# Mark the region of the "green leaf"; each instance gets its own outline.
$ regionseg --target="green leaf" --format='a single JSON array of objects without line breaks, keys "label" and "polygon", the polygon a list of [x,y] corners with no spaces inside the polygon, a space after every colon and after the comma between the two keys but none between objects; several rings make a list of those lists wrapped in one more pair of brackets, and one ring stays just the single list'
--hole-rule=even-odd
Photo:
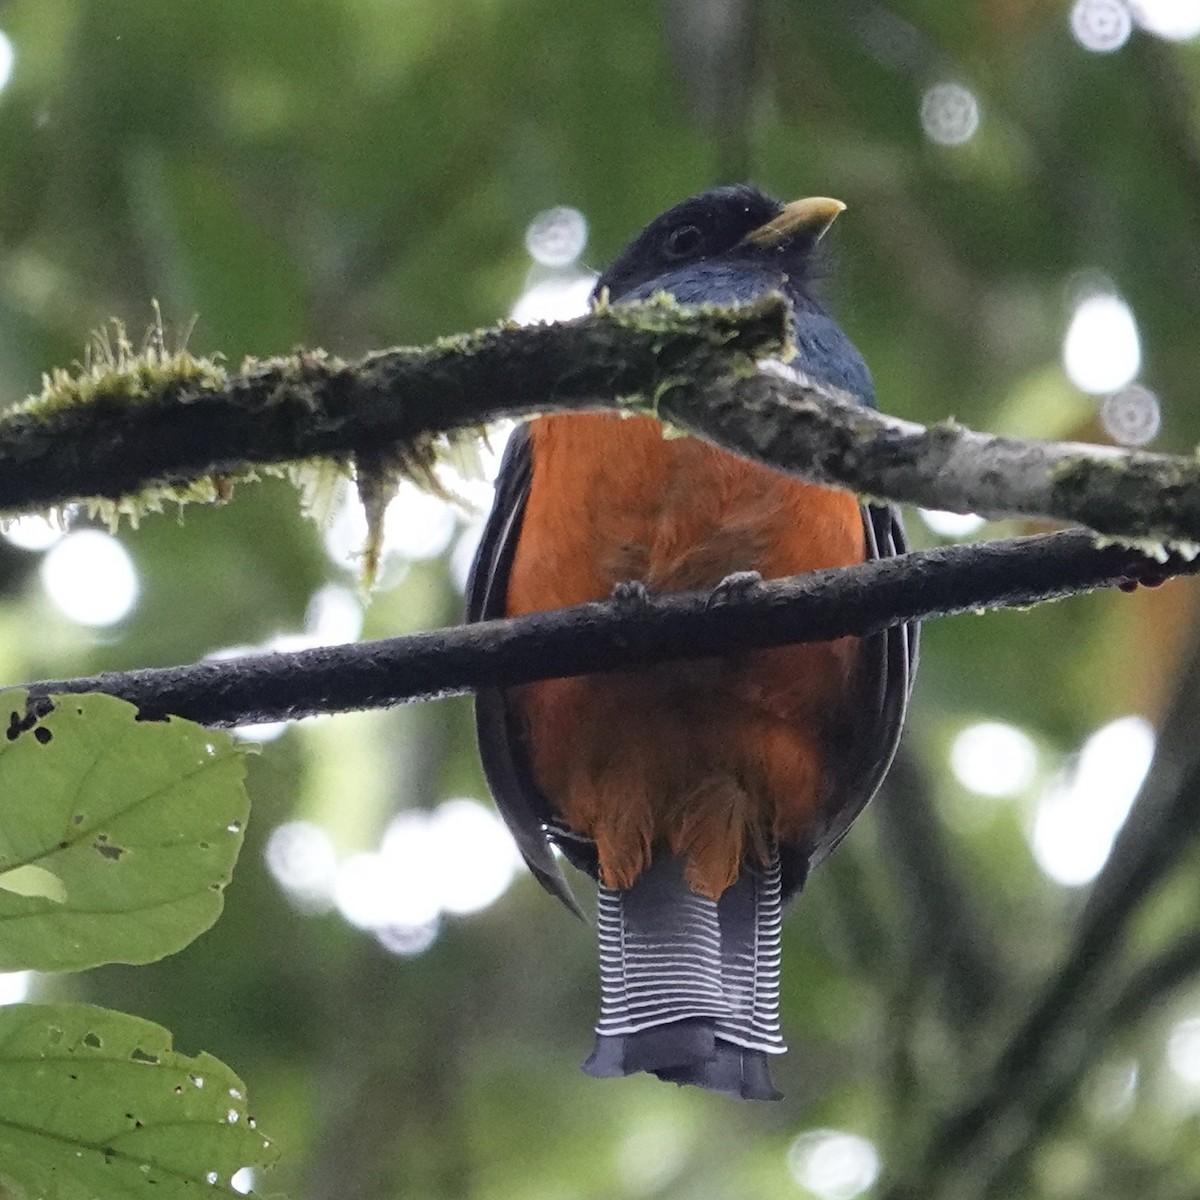
[{"label": "green leaf", "polygon": [[257,1130],[247,1110],[245,1085],[227,1066],[206,1053],[190,1057],[174,1051],[169,1031],[137,1017],[83,1005],[17,1005],[0,1010],[0,1197],[4,1200],[93,1200],[97,1197],[155,1197],[162,1200],[197,1194],[235,1194],[230,1177],[243,1167],[265,1168],[278,1156],[273,1144]]},{"label": "green leaf", "polygon": [[139,722],[134,706],[104,694],[57,697],[28,712],[23,691],[0,694],[0,719],[7,736],[0,739],[0,969],[75,970],[111,962],[146,963],[179,950],[209,927],[222,910],[224,892],[241,845],[249,805],[243,785],[244,751],[228,736],[180,719]]}]

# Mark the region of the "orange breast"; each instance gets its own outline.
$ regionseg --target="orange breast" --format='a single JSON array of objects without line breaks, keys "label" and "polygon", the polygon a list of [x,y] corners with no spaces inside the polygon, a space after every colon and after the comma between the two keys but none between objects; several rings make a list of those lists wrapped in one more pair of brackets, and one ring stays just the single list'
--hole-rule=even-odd
[{"label": "orange breast", "polygon": [[[830,731],[844,718],[844,696],[858,641],[842,640],[530,685],[517,691],[536,780],[570,826],[595,839],[604,883],[627,888],[648,864],[654,847],[663,846],[685,858],[687,880],[697,891],[715,898],[733,881],[747,852],[760,856],[768,838],[800,839],[829,791],[824,748]],[[732,572],[756,570],[768,579],[864,560],[862,520],[856,498],[786,477],[690,438],[666,439],[655,420],[604,414],[539,417],[531,426],[534,477],[509,583],[508,614],[515,615],[605,598],[617,581],[642,580],[652,592],[711,588]]]}]

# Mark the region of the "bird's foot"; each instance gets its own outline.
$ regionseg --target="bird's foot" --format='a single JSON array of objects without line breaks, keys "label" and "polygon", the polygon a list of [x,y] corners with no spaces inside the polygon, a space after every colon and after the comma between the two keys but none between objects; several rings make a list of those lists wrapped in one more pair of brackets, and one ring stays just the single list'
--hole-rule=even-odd
[{"label": "bird's foot", "polygon": [[1139,569],[1136,573],[1120,581],[1117,585],[1122,591],[1129,593],[1136,592],[1139,587],[1155,588],[1161,586],[1170,577],[1168,572],[1156,568],[1157,564],[1148,564],[1143,568]]},{"label": "bird's foot", "polygon": [[614,583],[610,595],[611,601],[623,612],[632,613],[644,610],[649,604],[650,594],[645,584],[639,580],[625,580]]},{"label": "bird's foot", "polygon": [[706,603],[706,608],[711,609],[735,601],[743,599],[753,593],[763,581],[760,572],[750,570],[731,573],[723,579],[713,588]]}]

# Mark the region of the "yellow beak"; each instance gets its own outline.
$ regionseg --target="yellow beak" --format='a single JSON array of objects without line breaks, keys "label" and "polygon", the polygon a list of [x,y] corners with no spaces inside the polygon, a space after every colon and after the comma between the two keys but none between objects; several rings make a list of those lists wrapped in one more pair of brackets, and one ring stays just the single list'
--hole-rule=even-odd
[{"label": "yellow beak", "polygon": [[826,233],[836,218],[847,206],[841,201],[826,197],[810,197],[793,201],[785,206],[775,218],[748,233],[744,240],[762,247],[773,246],[788,238],[803,234],[815,243]]}]

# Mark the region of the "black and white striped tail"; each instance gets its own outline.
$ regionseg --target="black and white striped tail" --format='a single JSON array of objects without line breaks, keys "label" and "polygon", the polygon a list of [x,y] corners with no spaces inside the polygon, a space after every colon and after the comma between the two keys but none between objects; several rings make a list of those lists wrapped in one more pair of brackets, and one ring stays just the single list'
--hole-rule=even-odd
[{"label": "black and white striped tail", "polygon": [[663,855],[627,891],[599,888],[598,922],[602,1000],[595,1047],[583,1069],[593,1076],[619,1076],[645,1070],[673,1083],[695,1085],[751,1099],[779,1099],[769,1073],[767,1055],[785,1052],[779,1024],[781,893],[779,858],[777,854],[767,869],[744,867],[737,881],[716,902],[695,893],[685,884],[681,860]]}]

